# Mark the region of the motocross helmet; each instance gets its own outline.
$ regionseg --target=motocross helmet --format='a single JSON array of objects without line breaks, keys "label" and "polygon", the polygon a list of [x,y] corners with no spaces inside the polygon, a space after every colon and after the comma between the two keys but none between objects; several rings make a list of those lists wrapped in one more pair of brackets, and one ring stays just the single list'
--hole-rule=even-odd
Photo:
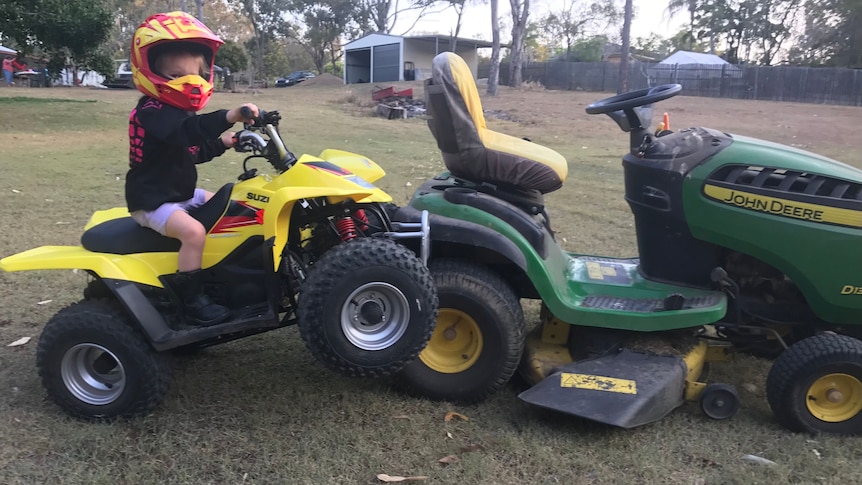
[{"label": "motocross helmet", "polygon": [[[213,92],[212,80],[215,54],[224,42],[201,22],[185,12],[175,11],[152,15],[139,26],[133,36],[131,50],[132,77],[137,89],[146,95],[183,110],[190,111],[198,111],[205,107]],[[188,53],[202,55],[203,61],[199,73],[172,78],[159,71],[159,56],[174,53]]]}]

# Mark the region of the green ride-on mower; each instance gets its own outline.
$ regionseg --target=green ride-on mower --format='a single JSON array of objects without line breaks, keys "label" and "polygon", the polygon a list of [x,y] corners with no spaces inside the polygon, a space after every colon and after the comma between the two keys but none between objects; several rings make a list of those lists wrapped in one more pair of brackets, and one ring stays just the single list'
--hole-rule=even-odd
[{"label": "green ride-on mower", "polygon": [[[449,170],[422,185],[395,220],[418,220],[419,210],[430,212],[432,259],[428,262],[440,296],[436,331],[419,358],[397,374],[402,385],[415,394],[462,403],[480,401],[504,385],[518,368],[531,387],[518,396],[530,404],[629,429],[659,419],[686,401],[696,401],[711,419],[731,418],[739,408],[739,396],[732,385],[701,382],[706,362],[725,359],[735,350],[775,358],[766,381],[767,400],[778,422],[793,431],[851,434],[862,432],[862,231],[862,170],[811,153],[708,128],[649,131],[654,103],[679,94],[681,85],[665,85],[610,97],[587,106],[587,114],[608,114],[630,138],[630,151],[623,157],[625,196],[634,214],[639,256],[628,260],[564,252],[555,239],[542,195],[561,187],[567,174],[567,160],[550,149],[487,129],[473,76],[463,60],[450,52],[434,58],[431,78],[426,83],[429,125]],[[520,298],[541,299],[541,324],[527,335]]]}]

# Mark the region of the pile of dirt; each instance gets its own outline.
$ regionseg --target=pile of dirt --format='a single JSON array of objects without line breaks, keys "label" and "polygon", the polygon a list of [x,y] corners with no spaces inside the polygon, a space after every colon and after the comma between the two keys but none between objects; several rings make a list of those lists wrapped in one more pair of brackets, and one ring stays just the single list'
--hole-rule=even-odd
[{"label": "pile of dirt", "polygon": [[296,85],[299,86],[340,86],[344,84],[342,78],[333,75],[328,73],[324,73],[313,78],[306,80]]}]

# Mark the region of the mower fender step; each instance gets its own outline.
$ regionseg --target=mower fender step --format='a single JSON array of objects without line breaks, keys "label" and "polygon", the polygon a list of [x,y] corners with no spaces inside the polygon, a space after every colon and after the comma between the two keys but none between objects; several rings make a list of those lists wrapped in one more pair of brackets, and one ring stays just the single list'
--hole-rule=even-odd
[{"label": "mower fender step", "polygon": [[594,359],[575,362],[561,366],[538,384],[520,394],[518,398],[533,405],[624,428],[631,428],[659,420],[684,402],[684,395],[687,367],[683,359],[677,356],[662,356],[631,351],[625,349],[617,353],[605,355]]},{"label": "mower fender step", "polygon": [[[720,295],[701,296],[687,299],[679,295],[672,295],[666,298],[658,299],[639,299],[597,295],[592,295],[585,298],[582,303],[583,307],[641,313],[675,310],[684,310],[713,307],[722,303],[723,299]],[[669,304],[675,301],[678,307],[673,307]]]}]

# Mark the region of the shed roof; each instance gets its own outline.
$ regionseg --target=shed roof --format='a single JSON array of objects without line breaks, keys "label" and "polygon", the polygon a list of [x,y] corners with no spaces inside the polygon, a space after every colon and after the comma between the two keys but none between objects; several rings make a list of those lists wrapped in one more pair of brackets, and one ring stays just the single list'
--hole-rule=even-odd
[{"label": "shed roof", "polygon": [[[401,36],[379,33],[372,33],[352,41],[342,46],[346,50],[365,48],[374,45],[387,44],[399,42],[403,39],[414,42],[434,42],[443,45],[448,45],[451,37],[449,35],[435,34],[412,36]],[[488,41],[457,37],[457,43],[463,45],[472,45],[478,48],[492,47],[492,43]]]},{"label": "shed roof", "polygon": [[689,64],[712,65],[720,65],[729,64],[727,61],[713,54],[702,53],[689,51],[677,51],[659,63],[662,64]]}]

